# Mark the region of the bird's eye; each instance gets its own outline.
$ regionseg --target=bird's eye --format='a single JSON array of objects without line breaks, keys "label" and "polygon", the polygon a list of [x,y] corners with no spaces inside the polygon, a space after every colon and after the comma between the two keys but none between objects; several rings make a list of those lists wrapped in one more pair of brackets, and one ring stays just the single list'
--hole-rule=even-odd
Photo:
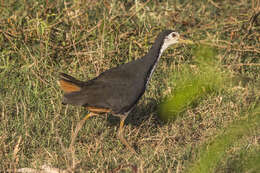
[{"label": "bird's eye", "polygon": [[176,34],[174,33],[171,34],[172,37],[176,37]]}]

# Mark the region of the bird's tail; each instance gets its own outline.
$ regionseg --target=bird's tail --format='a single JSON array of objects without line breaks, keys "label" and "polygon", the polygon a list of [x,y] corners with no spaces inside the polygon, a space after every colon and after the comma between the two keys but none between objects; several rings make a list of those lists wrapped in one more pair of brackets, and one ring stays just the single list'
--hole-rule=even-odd
[{"label": "bird's tail", "polygon": [[80,81],[69,75],[64,73],[60,73],[60,77],[59,82],[58,80],[60,86],[65,93],[66,94],[68,94],[74,92],[80,91],[82,87],[84,84],[84,82]]}]

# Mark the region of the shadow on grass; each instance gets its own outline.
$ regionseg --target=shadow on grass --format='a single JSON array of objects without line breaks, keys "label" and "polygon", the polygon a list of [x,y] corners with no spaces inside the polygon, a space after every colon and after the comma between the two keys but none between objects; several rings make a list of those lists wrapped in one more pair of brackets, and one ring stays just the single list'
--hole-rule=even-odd
[{"label": "shadow on grass", "polygon": [[[143,124],[148,121],[150,122],[149,125],[155,127],[162,126],[166,124],[166,122],[162,121],[157,115],[158,103],[159,102],[154,99],[149,99],[148,103],[146,104],[144,104],[141,102],[135,106],[126,119],[125,123],[125,127],[126,126],[130,125],[134,127],[134,128],[139,127]],[[107,119],[107,125],[110,126],[119,126],[120,122],[120,119],[110,114],[108,114]]]},{"label": "shadow on grass", "polygon": [[[143,124],[149,124],[149,127],[153,129],[157,129],[159,125],[160,126],[161,126],[166,123],[159,119],[160,118],[156,115],[157,111],[158,102],[155,101],[157,100],[152,99],[148,101],[148,104],[144,105],[145,104],[141,103],[134,107],[132,111],[128,116],[125,122],[125,126],[131,125],[133,129],[134,128],[139,128],[141,131],[146,130],[147,126],[143,126]],[[110,126],[115,126],[119,127],[120,121],[120,120],[118,117],[112,116],[110,113],[107,117],[107,125]],[[140,148],[139,148],[137,143],[133,142],[132,145],[137,153],[141,153]]]},{"label": "shadow on grass", "polygon": [[[142,124],[150,119],[151,125],[157,127],[158,125],[160,126],[166,123],[161,120],[160,120],[158,116],[152,116],[153,113],[157,114],[156,109],[157,111],[158,102],[154,99],[150,99],[148,104],[144,105],[145,104],[141,103],[135,106],[128,116],[125,122],[125,124],[126,126],[130,124],[131,125],[134,127],[138,127]],[[118,117],[112,116],[110,113],[107,118],[107,122],[109,126],[118,126],[120,122],[120,120]]]}]

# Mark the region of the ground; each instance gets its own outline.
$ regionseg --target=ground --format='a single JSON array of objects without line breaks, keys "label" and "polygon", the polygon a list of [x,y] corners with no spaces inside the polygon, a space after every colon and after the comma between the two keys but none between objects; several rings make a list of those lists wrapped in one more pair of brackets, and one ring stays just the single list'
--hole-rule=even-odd
[{"label": "ground", "polygon": [[[189,169],[217,172],[257,172],[256,163],[260,151],[259,116],[260,76],[260,21],[259,16],[260,4],[259,0],[216,1],[212,0],[194,1],[183,0],[139,1],[124,1],[104,0],[100,1],[84,0],[71,1],[31,0],[27,1],[1,0],[0,7],[0,57],[0,99],[1,120],[0,127],[0,171],[16,171],[22,168],[40,169],[44,165],[70,172],[193,172]],[[223,88],[200,99],[195,105],[187,107],[175,121],[163,122],[158,115],[158,105],[168,97],[174,89],[174,80],[170,77],[172,73],[183,69],[184,65],[196,69],[193,51],[195,45],[178,45],[167,49],[160,61],[146,92],[126,121],[125,136],[129,143],[139,151],[138,156],[132,153],[117,139],[118,119],[107,114],[89,119],[80,130],[75,142],[71,144],[73,131],[78,123],[87,112],[84,108],[61,104],[62,92],[57,83],[59,72],[64,72],[82,80],[91,79],[105,70],[141,57],[146,54],[158,33],[165,29],[172,29],[180,33],[183,37],[214,48],[222,70],[227,74],[229,82]],[[205,146],[210,152],[223,153],[217,158],[207,156]],[[231,140],[223,141],[223,137]],[[237,131],[231,129],[242,129]]]}]

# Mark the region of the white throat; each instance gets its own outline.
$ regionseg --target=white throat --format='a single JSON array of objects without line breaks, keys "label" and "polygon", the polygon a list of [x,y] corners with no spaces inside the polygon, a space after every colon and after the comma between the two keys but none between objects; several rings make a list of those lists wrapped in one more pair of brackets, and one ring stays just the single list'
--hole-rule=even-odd
[{"label": "white throat", "polygon": [[164,43],[162,46],[160,51],[159,56],[156,61],[151,71],[147,81],[145,85],[145,87],[147,87],[147,83],[148,84],[153,73],[157,65],[162,54],[167,48],[167,47],[171,45],[172,44],[168,44]]},{"label": "white throat", "polygon": [[161,56],[161,54],[172,44],[168,42],[166,42],[162,45],[159,56]]},{"label": "white throat", "polygon": [[[151,71],[147,81],[146,82],[145,87],[147,87],[147,83],[148,84],[151,77],[155,69],[162,54],[169,46],[178,42],[178,39],[173,39],[172,35],[168,35],[164,40],[164,42],[162,46],[161,47],[160,51],[159,56],[156,61]],[[179,34],[176,32],[173,33],[179,38]]]}]

